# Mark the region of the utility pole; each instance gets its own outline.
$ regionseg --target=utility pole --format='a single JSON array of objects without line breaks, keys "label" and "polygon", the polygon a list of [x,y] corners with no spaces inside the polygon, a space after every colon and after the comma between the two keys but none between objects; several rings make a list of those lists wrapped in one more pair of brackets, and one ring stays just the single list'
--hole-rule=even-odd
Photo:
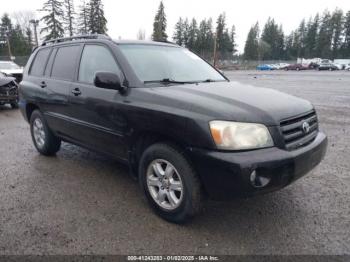
[{"label": "utility pole", "polygon": [[13,56],[12,55],[11,47],[10,43],[9,34],[10,33],[8,29],[7,29],[5,33],[6,33],[6,38],[8,49],[8,54],[11,61],[12,59]]},{"label": "utility pole", "polygon": [[213,66],[216,67],[217,53],[217,33],[214,33],[214,43],[213,58]]},{"label": "utility pole", "polygon": [[33,24],[34,29],[35,41],[37,47],[39,45],[38,42],[37,27],[39,23],[39,20],[31,19],[33,20],[28,21]]}]

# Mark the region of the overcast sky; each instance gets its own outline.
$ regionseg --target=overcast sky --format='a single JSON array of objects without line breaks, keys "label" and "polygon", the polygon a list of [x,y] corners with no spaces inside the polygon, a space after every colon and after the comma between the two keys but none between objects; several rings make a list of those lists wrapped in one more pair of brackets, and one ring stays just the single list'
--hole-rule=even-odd
[{"label": "overcast sky", "polygon": [[[346,13],[350,8],[350,0],[244,0],[240,1],[230,0],[164,0],[165,9],[168,21],[167,34],[172,37],[174,26],[180,16],[190,18],[194,17],[198,20],[210,17],[216,18],[221,12],[226,12],[227,22],[230,27],[233,23],[236,27],[237,39],[239,52],[243,50],[247,34],[250,27],[258,20],[262,26],[269,16],[275,18],[277,22],[282,24],[286,33],[288,33],[296,28],[303,17],[307,18],[314,15],[318,12],[322,12],[326,8],[332,11],[337,7],[342,8]],[[147,39],[152,33],[153,19],[160,0],[103,0],[105,8],[105,14],[108,21],[108,33],[112,38],[135,39],[140,28],[145,30]],[[10,14],[17,11],[27,10],[31,10],[35,11],[41,8],[44,0],[2,0],[0,12],[7,12]],[[81,0],[74,0],[75,5],[79,5]],[[39,19],[42,13],[36,12]]]}]

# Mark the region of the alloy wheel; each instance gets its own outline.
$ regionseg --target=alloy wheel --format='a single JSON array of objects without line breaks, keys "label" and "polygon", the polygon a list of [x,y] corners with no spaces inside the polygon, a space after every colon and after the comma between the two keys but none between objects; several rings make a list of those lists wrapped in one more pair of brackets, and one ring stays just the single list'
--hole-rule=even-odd
[{"label": "alloy wheel", "polygon": [[157,159],[152,161],[149,165],[147,169],[147,173],[146,177],[148,190],[154,201],[161,207],[167,210],[173,210],[180,206],[183,199],[184,192],[184,188],[183,183],[179,174],[175,167],[167,160]]}]

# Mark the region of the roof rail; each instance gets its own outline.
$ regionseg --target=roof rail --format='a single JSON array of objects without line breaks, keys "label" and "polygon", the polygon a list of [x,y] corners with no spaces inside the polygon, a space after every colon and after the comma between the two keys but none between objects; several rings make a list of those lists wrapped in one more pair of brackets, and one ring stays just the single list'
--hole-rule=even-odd
[{"label": "roof rail", "polygon": [[61,43],[62,42],[78,40],[83,39],[103,39],[110,40],[112,39],[108,36],[103,34],[92,34],[88,35],[80,35],[69,37],[57,38],[52,40],[44,41],[41,46],[45,46],[49,44]]},{"label": "roof rail", "polygon": [[175,45],[179,45],[176,43],[171,41],[165,40],[156,40],[153,42],[165,43]]}]

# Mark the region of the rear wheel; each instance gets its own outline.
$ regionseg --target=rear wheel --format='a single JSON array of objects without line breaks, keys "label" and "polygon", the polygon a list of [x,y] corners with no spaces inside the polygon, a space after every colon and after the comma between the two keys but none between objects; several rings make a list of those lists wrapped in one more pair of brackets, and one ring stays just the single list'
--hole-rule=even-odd
[{"label": "rear wheel", "polygon": [[200,211],[202,199],[201,184],[191,164],[181,150],[176,147],[166,144],[161,143],[153,145],[146,149],[141,158],[139,168],[139,174],[140,184],[150,205],[159,216],[171,222],[182,223],[188,220]]},{"label": "rear wheel", "polygon": [[53,155],[59,151],[61,144],[61,140],[55,136],[49,128],[42,114],[39,110],[35,110],[32,114],[30,120],[30,127],[32,139],[35,146],[38,152],[44,155],[48,156]]}]

